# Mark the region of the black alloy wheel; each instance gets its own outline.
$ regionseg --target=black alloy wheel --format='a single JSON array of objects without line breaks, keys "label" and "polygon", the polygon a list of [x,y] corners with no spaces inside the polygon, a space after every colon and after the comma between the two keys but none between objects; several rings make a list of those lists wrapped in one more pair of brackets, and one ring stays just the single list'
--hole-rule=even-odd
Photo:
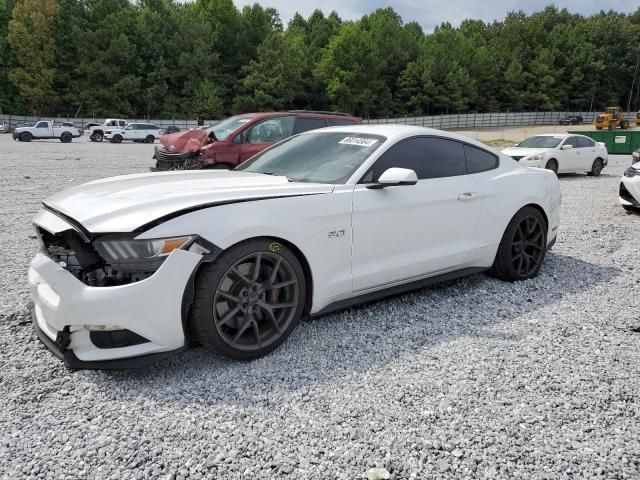
[{"label": "black alloy wheel", "polygon": [[239,260],[229,269],[218,286],[214,296],[214,322],[219,333],[229,345],[240,350],[256,350],[267,346],[279,337],[286,330],[294,315],[298,301],[299,289],[296,276],[291,266],[275,253],[259,252]]},{"label": "black alloy wheel", "polygon": [[536,207],[526,206],[516,213],[506,228],[499,246],[493,266],[492,272],[496,277],[506,281],[526,280],[535,277],[538,273],[543,263],[546,252],[548,226],[542,214]]},{"label": "black alloy wheel", "polygon": [[249,359],[259,357],[273,350],[285,340],[300,320],[305,302],[305,280],[303,270],[297,258],[288,248],[275,241],[258,239],[246,242],[225,252],[213,263],[204,265],[198,279],[192,311],[191,325],[197,341],[209,350],[237,359]]},{"label": "black alloy wheel", "polygon": [[512,260],[515,270],[523,277],[529,277],[539,266],[541,262],[545,248],[544,242],[545,238],[544,231],[544,227],[536,216],[526,216],[519,224],[515,231],[512,243]]}]

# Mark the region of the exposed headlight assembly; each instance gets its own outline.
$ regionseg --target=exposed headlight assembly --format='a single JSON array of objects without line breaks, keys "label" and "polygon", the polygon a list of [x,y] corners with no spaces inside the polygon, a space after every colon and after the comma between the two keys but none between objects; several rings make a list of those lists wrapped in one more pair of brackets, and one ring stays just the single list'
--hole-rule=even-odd
[{"label": "exposed headlight assembly", "polygon": [[624,176],[627,177],[634,177],[638,175],[640,175],[640,171],[635,168],[633,166],[624,171]]},{"label": "exposed headlight assembly", "polygon": [[156,271],[172,251],[177,249],[190,250],[192,246],[200,254],[207,253],[208,249],[195,243],[197,236],[188,236],[158,239],[140,240],[105,236],[94,241],[93,246],[107,263],[117,270],[123,272]]},{"label": "exposed headlight assembly", "polygon": [[632,151],[632,155],[633,161],[634,163],[640,161],[640,151],[634,151],[633,153]]}]

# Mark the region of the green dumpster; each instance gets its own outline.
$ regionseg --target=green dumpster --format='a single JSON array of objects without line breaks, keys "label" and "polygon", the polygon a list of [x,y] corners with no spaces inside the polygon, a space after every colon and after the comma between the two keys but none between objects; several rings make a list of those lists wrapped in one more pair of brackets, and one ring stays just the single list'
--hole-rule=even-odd
[{"label": "green dumpster", "polygon": [[609,154],[629,154],[640,148],[640,130],[614,130],[612,131],[606,130],[600,131],[572,131],[568,133],[579,134],[587,136],[598,142],[603,142],[606,146],[607,150]]}]

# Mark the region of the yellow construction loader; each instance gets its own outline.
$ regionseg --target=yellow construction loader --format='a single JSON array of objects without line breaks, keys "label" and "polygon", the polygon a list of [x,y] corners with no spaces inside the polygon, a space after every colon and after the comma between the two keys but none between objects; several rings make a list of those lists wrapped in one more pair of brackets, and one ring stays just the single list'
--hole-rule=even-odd
[{"label": "yellow construction loader", "polygon": [[610,106],[605,109],[605,112],[599,114],[593,122],[593,124],[597,130],[601,130],[605,128],[612,130],[616,128],[625,129],[629,126],[629,122],[625,118],[625,114],[621,110],[621,106]]}]

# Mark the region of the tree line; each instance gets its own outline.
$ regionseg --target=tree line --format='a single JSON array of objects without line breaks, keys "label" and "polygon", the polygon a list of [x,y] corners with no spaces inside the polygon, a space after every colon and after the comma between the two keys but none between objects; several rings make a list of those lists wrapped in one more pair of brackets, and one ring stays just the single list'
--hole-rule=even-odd
[{"label": "tree line", "polygon": [[640,53],[640,8],[631,15],[610,11],[584,16],[551,6],[532,14],[515,11],[499,21],[464,20],[457,28],[445,22],[428,34],[415,22],[406,22],[391,8],[379,9],[354,21],[343,20],[335,11],[326,16],[318,9],[306,19],[297,13],[285,26],[276,10],[256,4],[239,9],[229,0],[197,0],[185,3],[169,0],[0,0],[0,111],[43,115],[60,114],[68,116],[181,117],[217,118],[239,112],[301,108],[344,111],[367,117],[473,112],[600,109],[606,104],[617,103],[638,108],[640,101],[640,73],[633,84]]}]

